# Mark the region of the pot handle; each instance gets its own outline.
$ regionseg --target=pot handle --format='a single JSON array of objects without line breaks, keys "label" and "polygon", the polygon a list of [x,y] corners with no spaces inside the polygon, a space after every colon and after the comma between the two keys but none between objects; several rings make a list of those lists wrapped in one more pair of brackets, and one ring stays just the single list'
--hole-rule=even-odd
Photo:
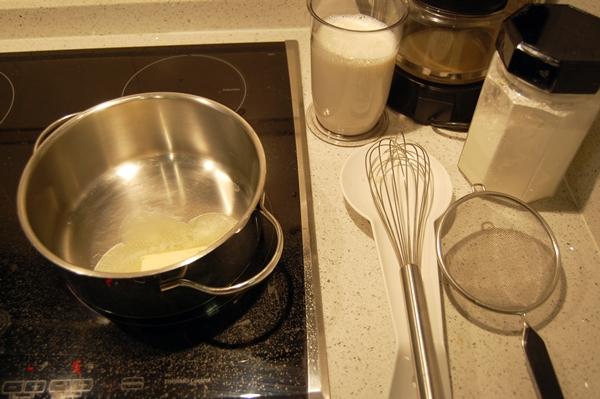
[{"label": "pot handle", "polygon": [[79,113],[73,113],[64,116],[53,122],[47,127],[43,130],[37,138],[34,144],[33,151],[36,152],[44,141],[48,138],[48,136],[56,130],[56,129],[75,116]]},{"label": "pot handle", "polygon": [[258,284],[271,274],[281,257],[283,250],[284,237],[282,228],[276,218],[269,212],[265,209],[261,203],[259,211],[261,214],[273,227],[277,236],[277,241],[275,250],[273,255],[269,261],[263,269],[255,275],[244,281],[225,287],[211,287],[186,279],[177,279],[162,283],[160,289],[164,292],[180,287],[185,287],[194,289],[201,292],[213,295],[228,295],[241,292],[248,288]]}]

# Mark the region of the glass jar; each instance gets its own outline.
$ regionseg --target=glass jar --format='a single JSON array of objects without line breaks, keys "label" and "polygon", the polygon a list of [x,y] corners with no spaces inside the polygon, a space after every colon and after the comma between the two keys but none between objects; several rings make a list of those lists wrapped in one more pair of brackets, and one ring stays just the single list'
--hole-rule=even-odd
[{"label": "glass jar", "polygon": [[487,0],[467,2],[460,2],[448,0],[410,0],[408,17],[403,28],[399,51],[396,63],[403,70],[416,77],[427,81],[446,84],[465,84],[483,80],[495,48],[494,44],[498,30],[504,16],[503,10],[507,0]]},{"label": "glass jar", "polygon": [[600,37],[600,19],[570,6],[553,4],[526,6],[510,17],[503,23],[496,46],[498,50],[493,59],[484,83],[458,164],[460,170],[472,184],[481,183],[489,190],[507,193],[529,202],[553,195],[600,109],[600,44],[595,38]]},{"label": "glass jar", "polygon": [[480,0],[476,1],[436,0],[409,0],[409,14],[403,26],[393,79],[388,101],[390,108],[409,117],[418,123],[460,131],[466,131],[470,123],[481,88],[494,48],[495,39],[503,17],[507,0]]}]

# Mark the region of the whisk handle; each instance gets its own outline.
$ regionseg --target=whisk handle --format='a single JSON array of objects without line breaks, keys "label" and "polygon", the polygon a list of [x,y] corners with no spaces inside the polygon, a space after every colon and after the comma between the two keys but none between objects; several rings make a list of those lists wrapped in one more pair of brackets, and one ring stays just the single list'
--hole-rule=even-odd
[{"label": "whisk handle", "polygon": [[420,270],[419,266],[412,264],[408,264],[400,268],[401,278],[403,286],[410,331],[412,347],[414,368],[418,394],[420,399],[434,399],[443,398],[444,393],[431,330]]}]

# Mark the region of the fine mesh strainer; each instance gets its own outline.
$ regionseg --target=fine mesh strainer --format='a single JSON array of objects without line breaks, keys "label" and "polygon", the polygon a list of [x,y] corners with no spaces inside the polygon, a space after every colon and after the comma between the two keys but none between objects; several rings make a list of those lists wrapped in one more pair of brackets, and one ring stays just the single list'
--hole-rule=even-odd
[{"label": "fine mesh strainer", "polygon": [[557,242],[550,228],[543,218],[531,207],[517,198],[499,192],[485,191],[482,186],[475,186],[474,191],[451,204],[437,222],[436,239],[438,262],[451,286],[472,302],[484,308],[501,313],[520,315],[523,322],[523,346],[527,356],[529,369],[534,379],[539,396],[543,398],[562,398],[561,389],[543,340],[526,321],[526,313],[540,306],[552,293],[560,275],[560,254]]}]

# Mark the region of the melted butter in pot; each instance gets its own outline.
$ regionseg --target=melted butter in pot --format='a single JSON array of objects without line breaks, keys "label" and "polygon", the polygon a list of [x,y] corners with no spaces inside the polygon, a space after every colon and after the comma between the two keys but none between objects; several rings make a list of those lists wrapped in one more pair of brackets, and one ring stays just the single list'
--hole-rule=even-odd
[{"label": "melted butter in pot", "polygon": [[142,212],[125,218],[120,229],[121,241],[106,252],[100,259],[95,267],[96,271],[116,273],[127,273],[156,270],[182,261],[200,252],[210,246],[222,237],[237,223],[233,217],[224,214],[215,212],[205,213],[195,217],[186,223],[171,216],[158,213]]}]

